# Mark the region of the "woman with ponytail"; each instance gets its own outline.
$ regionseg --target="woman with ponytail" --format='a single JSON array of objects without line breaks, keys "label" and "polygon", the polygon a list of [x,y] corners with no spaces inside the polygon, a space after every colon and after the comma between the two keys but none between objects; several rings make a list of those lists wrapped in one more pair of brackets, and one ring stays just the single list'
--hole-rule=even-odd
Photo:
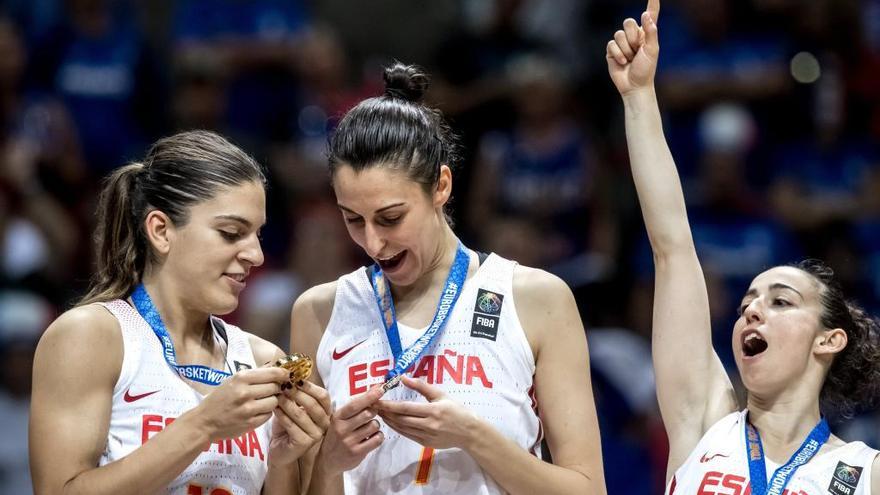
[{"label": "woman with ponytail", "polygon": [[105,181],[97,212],[97,269],[89,292],[76,307],[60,316],[45,332],[36,351],[30,421],[30,461],[36,494],[101,494],[165,492],[184,495],[297,493],[302,491],[299,460],[323,435],[329,421],[329,398],[324,390],[310,383],[288,388],[289,372],[279,367],[260,367],[285,355],[276,346],[215,317],[235,310],[249,271],[264,262],[258,234],[265,221],[265,177],[256,161],[216,133],[193,130],[156,141],[142,163],[134,163],[115,170]]},{"label": "woman with ponytail", "polygon": [[[520,266],[497,255],[480,253],[464,247],[453,231],[445,211],[452,192],[452,166],[457,162],[453,137],[441,114],[421,103],[429,79],[417,67],[396,64],[385,71],[386,94],[362,101],[344,116],[330,141],[329,167],[339,209],[351,237],[376,264],[307,291],[293,304],[290,340],[295,350],[317,356],[316,383],[326,387],[336,408],[312,472],[313,493],[513,494],[605,493],[599,434],[590,380],[587,343],[572,293],[561,279],[537,269]],[[543,438],[549,446],[553,464],[541,460]]]},{"label": "woman with ponytail", "polygon": [[845,442],[831,433],[825,415],[846,416],[875,402],[880,391],[880,337],[877,322],[845,298],[830,269],[818,261],[773,267],[755,276],[743,297],[730,338],[736,363],[747,394],[745,404],[739,404],[730,381],[713,347],[707,288],[688,223],[685,201],[673,157],[665,140],[654,82],[660,51],[658,31],[660,0],[649,0],[640,24],[628,18],[607,45],[607,62],[611,79],[622,97],[632,172],[653,253],[656,277],[653,318],[653,356],[659,406],[669,440],[666,494],[718,493],[880,495],[880,458],[876,450],[859,441]]}]

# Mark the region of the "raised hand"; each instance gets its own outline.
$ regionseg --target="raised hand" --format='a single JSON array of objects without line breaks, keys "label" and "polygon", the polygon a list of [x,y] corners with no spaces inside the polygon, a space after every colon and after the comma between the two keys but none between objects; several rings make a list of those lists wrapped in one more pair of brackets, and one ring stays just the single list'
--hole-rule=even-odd
[{"label": "raised hand", "polygon": [[205,398],[198,406],[187,414],[194,414],[207,429],[212,442],[221,439],[237,437],[260,426],[272,417],[272,413],[278,405],[278,395],[281,391],[281,384],[289,380],[289,372],[276,366],[239,371],[210,393]]},{"label": "raised hand", "polygon": [[272,437],[270,441],[269,456],[270,463],[284,465],[297,460],[310,448],[322,439],[329,426],[331,410],[330,398],[326,390],[305,380],[303,384],[291,389],[283,390],[279,397],[279,403],[274,412],[275,416],[272,431]]},{"label": "raised hand", "polygon": [[398,401],[379,401],[379,414],[387,425],[402,435],[426,447],[438,449],[455,447],[464,448],[468,445],[475,430],[473,425],[480,420],[475,414],[463,406],[445,396],[441,390],[420,380],[403,377],[403,385],[422,394],[429,403]]},{"label": "raised hand", "polygon": [[320,450],[318,461],[326,474],[336,474],[352,469],[358,465],[368,453],[380,446],[384,440],[384,435],[379,429],[379,422],[374,420],[376,413],[374,408],[376,403],[383,394],[382,386],[375,386],[362,395],[356,397],[333,413],[330,420],[330,424]]},{"label": "raised hand", "polygon": [[622,96],[639,89],[648,88],[653,86],[659,54],[659,46],[657,22],[660,9],[660,0],[649,0],[646,11],[641,15],[641,28],[633,18],[626,19],[623,23],[623,29],[615,32],[614,37],[606,46],[606,58],[611,79]]}]

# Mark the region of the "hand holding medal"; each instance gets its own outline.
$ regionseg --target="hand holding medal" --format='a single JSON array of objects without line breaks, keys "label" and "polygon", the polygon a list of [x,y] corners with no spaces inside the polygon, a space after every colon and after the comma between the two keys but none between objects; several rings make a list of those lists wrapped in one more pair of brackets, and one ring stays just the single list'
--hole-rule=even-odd
[{"label": "hand holding medal", "polygon": [[283,368],[289,372],[289,383],[284,384],[283,389],[292,388],[295,384],[299,384],[310,377],[313,367],[313,363],[310,357],[299,353],[296,353],[277,359],[273,365],[274,366]]},{"label": "hand holding medal", "polygon": [[315,384],[307,381],[313,369],[313,363],[310,357],[297,353],[278,358],[269,368],[282,368],[287,374],[289,380],[281,385],[282,393],[278,395],[278,406],[274,412],[275,420],[270,443],[270,458],[280,464],[288,464],[296,461],[310,448],[323,438],[329,425],[331,410],[330,397],[326,390]]},{"label": "hand holding medal", "polygon": [[378,400],[376,408],[378,414],[388,426],[401,435],[427,448],[437,449],[454,448],[466,448],[471,445],[485,423],[471,410],[447,396],[442,389],[421,380],[398,374],[395,380],[423,397],[425,401]]}]

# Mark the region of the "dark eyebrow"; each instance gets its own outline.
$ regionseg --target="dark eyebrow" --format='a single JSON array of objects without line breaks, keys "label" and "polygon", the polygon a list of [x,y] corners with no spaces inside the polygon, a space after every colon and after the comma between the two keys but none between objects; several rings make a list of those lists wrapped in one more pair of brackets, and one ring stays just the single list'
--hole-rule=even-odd
[{"label": "dark eyebrow", "polygon": [[[769,286],[769,290],[780,290],[787,289],[792,291],[796,293],[803,300],[804,298],[802,294],[797,290],[790,286],[786,284],[780,283],[774,283]],[[744,296],[744,298],[750,296],[757,296],[758,292],[757,289],[753,288],[748,290]]]},{"label": "dark eyebrow", "polygon": [[775,283],[769,286],[770,290],[778,290],[787,289],[792,291],[796,293],[803,300],[803,296],[799,291],[788,285],[780,283]]},{"label": "dark eyebrow", "polygon": [[226,215],[218,215],[213,218],[220,220],[229,220],[237,222],[243,224],[247,228],[252,228],[252,223],[247,219],[237,215],[230,214]]},{"label": "dark eyebrow", "polygon": [[[405,205],[404,201],[399,203],[395,203],[390,205],[385,206],[377,210],[376,209],[376,213],[380,213],[386,210],[399,206]],[[347,212],[355,215],[359,215],[358,213],[350,209],[343,205],[338,203],[337,206],[341,209]]]}]

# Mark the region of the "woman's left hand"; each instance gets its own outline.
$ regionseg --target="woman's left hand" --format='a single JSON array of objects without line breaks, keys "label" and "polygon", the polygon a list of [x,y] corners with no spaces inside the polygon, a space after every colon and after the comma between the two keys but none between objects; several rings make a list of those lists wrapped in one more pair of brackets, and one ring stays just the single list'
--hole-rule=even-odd
[{"label": "woman's left hand", "polygon": [[402,435],[424,446],[439,449],[456,447],[467,448],[482,420],[475,414],[460,404],[447,397],[440,389],[422,381],[404,376],[401,381],[407,387],[418,392],[427,399],[428,403],[405,401],[390,401],[380,400],[377,404],[378,413],[387,425]]},{"label": "woman's left hand", "polygon": [[269,450],[269,462],[278,465],[287,465],[297,460],[314,445],[321,441],[328,427],[331,407],[329,395],[326,390],[306,380],[303,384],[283,391],[279,396],[279,403],[275,411]]}]

